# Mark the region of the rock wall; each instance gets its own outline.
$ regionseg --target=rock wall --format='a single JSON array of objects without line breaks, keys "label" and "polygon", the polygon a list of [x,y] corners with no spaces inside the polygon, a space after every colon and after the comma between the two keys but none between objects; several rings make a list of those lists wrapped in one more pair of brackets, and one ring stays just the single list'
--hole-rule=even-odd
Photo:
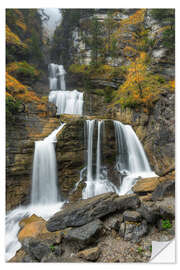
[{"label": "rock wall", "polygon": [[143,145],[149,160],[150,164],[152,168],[158,175],[162,175],[170,169],[173,168],[175,169],[175,109],[175,94],[173,93],[164,92],[161,96],[159,100],[154,107],[152,111],[148,113],[141,110],[135,110],[128,108],[124,110],[117,106],[113,108],[112,113],[112,117],[120,121],[125,124],[130,124],[135,129],[136,133]]},{"label": "rock wall", "polygon": [[22,112],[16,115],[15,116],[15,120],[11,125],[7,125],[6,130],[6,204],[7,210],[11,209],[15,207],[20,204],[29,203],[31,187],[32,166],[33,162],[34,144],[35,141],[45,138],[48,135],[59,125],[59,121],[55,116],[55,110],[54,106],[50,105],[46,105],[46,112],[42,111],[32,104],[26,104],[26,112]]}]

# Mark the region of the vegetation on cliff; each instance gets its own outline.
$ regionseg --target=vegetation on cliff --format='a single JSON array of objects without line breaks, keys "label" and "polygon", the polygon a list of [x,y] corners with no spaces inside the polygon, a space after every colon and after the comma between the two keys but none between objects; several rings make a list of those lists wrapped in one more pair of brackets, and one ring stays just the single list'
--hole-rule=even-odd
[{"label": "vegetation on cliff", "polygon": [[[168,63],[173,64],[174,59],[175,13],[173,9],[154,9],[150,10],[144,9],[138,9],[133,11],[123,10],[88,10],[82,14],[80,9],[75,11],[68,9],[63,11],[63,20],[61,25],[57,27],[54,37],[53,46],[53,58],[66,65],[66,69],[73,75],[74,73],[86,91],[92,91],[105,96],[107,102],[113,106],[118,103],[123,107],[136,107],[143,106],[150,109],[158,99],[161,92],[168,91],[174,91],[175,84],[173,76],[170,78],[163,73],[164,66]],[[159,68],[157,60],[153,56],[154,49],[158,51],[162,48],[166,51],[165,55],[162,59]],[[149,17],[151,22],[157,25],[157,30],[155,30],[147,23]],[[79,48],[77,48],[76,42],[72,35],[78,33]],[[90,62],[86,64],[87,52],[90,52]],[[96,86],[97,81],[105,81],[108,83],[102,83],[101,87]],[[59,58],[55,58],[58,54]],[[115,88],[112,84],[116,84]]]},{"label": "vegetation on cliff", "polygon": [[14,113],[20,111],[21,105],[22,103],[31,102],[40,102],[39,98],[36,94],[31,87],[33,86],[34,82],[39,79],[40,72],[39,70],[43,67],[42,60],[43,62],[42,47],[43,42],[42,37],[42,26],[41,17],[37,9],[6,9],[6,60],[7,64],[6,71],[6,111],[7,121],[12,121]]}]

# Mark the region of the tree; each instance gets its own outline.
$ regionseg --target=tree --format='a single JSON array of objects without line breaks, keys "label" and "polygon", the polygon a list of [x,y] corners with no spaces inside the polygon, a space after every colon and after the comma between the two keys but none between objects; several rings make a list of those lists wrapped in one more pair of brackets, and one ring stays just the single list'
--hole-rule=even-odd
[{"label": "tree", "polygon": [[147,107],[151,107],[153,104],[158,98],[159,93],[162,86],[160,81],[159,76],[153,74],[148,70],[146,62],[147,58],[147,57],[146,53],[142,52],[141,52],[139,56],[129,65],[127,73],[125,82],[123,83],[117,92],[116,96],[115,97],[115,103],[119,103],[123,106],[136,107],[134,106],[140,105],[144,105]]},{"label": "tree", "polygon": [[96,17],[93,17],[91,21],[90,30],[91,37],[90,40],[91,54],[92,60],[92,64],[96,66],[98,65],[98,59],[102,45],[102,25],[98,20]]}]

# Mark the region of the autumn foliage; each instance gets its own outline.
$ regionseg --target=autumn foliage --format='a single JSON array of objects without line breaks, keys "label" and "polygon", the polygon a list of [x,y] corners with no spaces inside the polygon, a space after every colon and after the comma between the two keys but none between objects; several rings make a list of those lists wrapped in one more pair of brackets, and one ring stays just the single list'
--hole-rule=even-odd
[{"label": "autumn foliage", "polygon": [[162,88],[162,84],[160,80],[159,81],[159,76],[157,75],[152,74],[148,69],[147,61],[147,57],[146,53],[142,52],[135,60],[131,62],[128,68],[125,82],[123,83],[115,94],[114,99],[114,103],[118,103],[122,105],[124,107],[128,106],[131,107],[135,107],[139,105],[142,105],[146,107],[152,107],[154,102],[159,98],[159,94]]}]

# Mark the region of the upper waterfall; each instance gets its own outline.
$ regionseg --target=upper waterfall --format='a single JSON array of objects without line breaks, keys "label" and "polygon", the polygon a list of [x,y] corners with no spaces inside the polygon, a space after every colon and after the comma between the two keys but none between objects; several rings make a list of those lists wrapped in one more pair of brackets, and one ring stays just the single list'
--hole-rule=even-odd
[{"label": "upper waterfall", "polygon": [[65,75],[66,73],[63,66],[52,63],[48,65],[49,71],[49,87],[51,91],[50,90],[49,98],[49,102],[51,102],[56,105],[57,109],[57,115],[64,114],[75,114],[82,115],[83,111],[83,93],[76,90],[70,91],[66,91]]}]

